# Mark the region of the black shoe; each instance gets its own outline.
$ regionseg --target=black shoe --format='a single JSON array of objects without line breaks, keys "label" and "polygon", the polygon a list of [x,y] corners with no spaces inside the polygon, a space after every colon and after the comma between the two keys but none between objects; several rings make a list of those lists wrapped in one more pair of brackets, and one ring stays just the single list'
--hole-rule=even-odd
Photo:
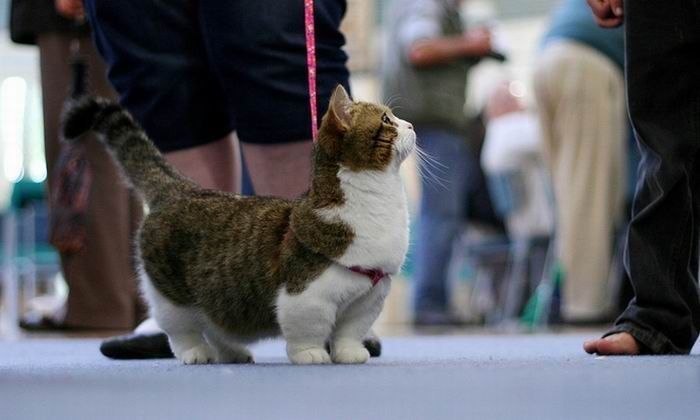
[{"label": "black shoe", "polygon": [[174,356],[170,348],[166,333],[154,333],[152,334],[133,334],[114,337],[109,338],[103,341],[100,347],[101,353],[105,356],[114,359],[154,359],[173,358]]}]

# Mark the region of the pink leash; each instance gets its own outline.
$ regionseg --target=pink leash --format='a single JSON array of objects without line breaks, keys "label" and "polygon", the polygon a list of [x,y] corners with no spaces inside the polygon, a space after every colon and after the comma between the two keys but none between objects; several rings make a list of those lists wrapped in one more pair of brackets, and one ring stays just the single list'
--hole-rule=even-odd
[{"label": "pink leash", "polygon": [[315,35],[314,12],[314,5],[313,0],[304,0],[305,24],[306,45],[307,59],[307,67],[310,105],[312,132],[312,139],[316,142],[318,130],[317,103],[316,99],[317,95],[316,87],[316,58]]},{"label": "pink leash", "polygon": [[[318,127],[317,106],[316,66],[317,68],[316,58],[314,12],[314,5],[313,0],[304,0],[306,46],[308,83],[310,106],[312,135],[313,141],[317,140]],[[380,270],[366,269],[358,266],[348,267],[353,272],[363,275],[369,278],[373,286],[383,279],[387,274]]]}]

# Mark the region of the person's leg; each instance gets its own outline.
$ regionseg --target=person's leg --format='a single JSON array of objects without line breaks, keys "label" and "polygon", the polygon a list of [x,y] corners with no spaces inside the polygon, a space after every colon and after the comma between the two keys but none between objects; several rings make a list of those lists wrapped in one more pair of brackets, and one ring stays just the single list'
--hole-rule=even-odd
[{"label": "person's leg", "polygon": [[[140,218],[139,208],[133,205],[134,198],[121,179],[110,157],[97,141],[91,140],[86,143],[87,158],[93,174],[86,219],[86,236],[84,248],[76,253],[61,255],[62,271],[70,289],[63,319],[57,321],[67,327],[129,329],[134,327],[143,314],[136,287],[132,248],[134,229],[133,219]],[[39,37],[44,114],[45,139],[49,190],[51,194],[56,181],[53,173],[60,149],[59,140],[60,113],[69,91],[70,81],[70,37],[62,34],[46,34]],[[89,73],[89,92],[109,98],[116,96],[106,80],[104,67],[87,37],[81,40],[81,50],[88,61]]]},{"label": "person's leg", "polygon": [[[87,0],[86,10],[94,30],[95,41],[110,68],[110,78],[120,95],[120,101],[136,118],[171,164],[204,187],[236,192],[240,192],[240,153],[237,139],[234,132],[234,122],[229,113],[227,102],[209,69],[199,28],[196,4],[185,1],[170,2],[168,9],[153,0],[112,3]],[[131,31],[131,25],[138,21],[146,23],[142,31]]]},{"label": "person's leg", "polygon": [[613,62],[589,47],[574,42],[559,42],[548,47],[543,53],[537,74],[536,91],[542,114],[547,162],[552,175],[557,211],[556,241],[558,258],[564,270],[564,295],[562,311],[565,321],[589,321],[603,319],[609,312],[612,303],[608,295],[607,282],[609,275],[615,224],[621,219],[625,186],[625,122],[623,77]]},{"label": "person's leg", "polygon": [[469,159],[470,150],[464,139],[445,131],[433,128],[420,126],[416,129],[419,147],[439,162],[441,170],[436,174],[441,179],[434,179],[425,173],[421,180],[422,191],[417,226],[417,239],[414,253],[415,265],[415,273],[414,310],[416,323],[420,324],[439,323],[447,321],[448,303],[447,278],[447,270],[452,255],[453,243],[461,231],[466,200],[469,169],[468,164],[474,159]]},{"label": "person's leg", "polygon": [[265,196],[275,196],[292,199],[298,197],[309,188],[311,169],[311,153],[313,146],[312,141],[300,141],[291,143],[265,144],[242,143],[242,148],[256,195]]},{"label": "person's leg", "polygon": [[[227,103],[215,78],[209,71],[199,28],[196,5],[187,1],[172,1],[165,7],[159,2],[148,0],[109,2],[85,0],[86,12],[93,29],[94,40],[109,68],[110,80],[120,95],[120,101],[136,118],[169,161],[183,173],[205,187],[235,192],[240,190],[238,172],[240,168],[239,148],[234,134],[235,122],[229,112]],[[138,31],[131,30],[138,21],[141,25]]]},{"label": "person's leg", "polygon": [[169,152],[165,154],[165,159],[182,173],[204,188],[239,193],[241,192],[241,159],[238,139],[234,132],[219,140],[199,146]]},{"label": "person's leg", "polygon": [[[243,152],[256,194],[295,198],[308,189],[311,169],[311,138],[303,12],[303,3],[292,0],[263,0],[256,2],[223,2],[207,0],[199,3],[201,29],[210,62],[229,101],[231,112],[235,115]],[[331,94],[337,83],[348,87],[348,71],[345,65],[347,57],[342,48],[345,39],[338,29],[345,10],[345,0],[322,0],[315,3],[316,19],[318,77],[317,84],[319,113],[325,112]]]},{"label": "person's leg", "polygon": [[585,343],[584,348],[588,353],[617,354],[636,354],[640,352],[653,354],[688,353],[697,339],[700,326],[700,301],[698,291],[698,219],[700,215],[698,201],[700,130],[700,80],[697,76],[696,60],[700,42],[700,3],[696,0],[680,0],[660,6],[654,2],[625,2],[628,100],[630,115],[642,152],[641,179],[638,183],[627,240],[626,265],[636,296],[605,338]]}]

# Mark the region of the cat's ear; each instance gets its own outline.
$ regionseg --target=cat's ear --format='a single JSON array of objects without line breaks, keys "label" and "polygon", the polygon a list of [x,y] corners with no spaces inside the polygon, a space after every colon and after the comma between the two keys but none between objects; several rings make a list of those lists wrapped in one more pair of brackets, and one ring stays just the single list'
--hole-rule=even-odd
[{"label": "cat's ear", "polygon": [[342,85],[337,85],[330,100],[328,114],[329,112],[329,122],[333,124],[339,131],[344,132],[351,126],[351,117],[350,110],[353,103],[347,92]]}]

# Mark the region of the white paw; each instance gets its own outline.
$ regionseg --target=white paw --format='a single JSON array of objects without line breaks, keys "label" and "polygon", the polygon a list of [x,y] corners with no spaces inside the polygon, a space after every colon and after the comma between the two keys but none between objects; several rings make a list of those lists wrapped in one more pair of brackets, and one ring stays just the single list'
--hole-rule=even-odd
[{"label": "white paw", "polygon": [[288,355],[291,362],[295,364],[328,364],[332,362],[330,356],[326,350],[322,348],[311,348],[293,353],[291,351]]},{"label": "white paw", "polygon": [[201,344],[182,352],[179,358],[184,364],[207,364],[214,363],[215,359],[212,351],[209,345]]},{"label": "white paw", "polygon": [[241,364],[254,363],[254,359],[252,354],[246,349],[227,349],[226,351],[218,354],[217,361],[218,363],[227,364]]},{"label": "white paw", "polygon": [[365,363],[369,360],[370,355],[366,348],[361,345],[355,345],[351,346],[340,347],[334,350],[333,355],[333,362],[341,364],[360,364]]}]

